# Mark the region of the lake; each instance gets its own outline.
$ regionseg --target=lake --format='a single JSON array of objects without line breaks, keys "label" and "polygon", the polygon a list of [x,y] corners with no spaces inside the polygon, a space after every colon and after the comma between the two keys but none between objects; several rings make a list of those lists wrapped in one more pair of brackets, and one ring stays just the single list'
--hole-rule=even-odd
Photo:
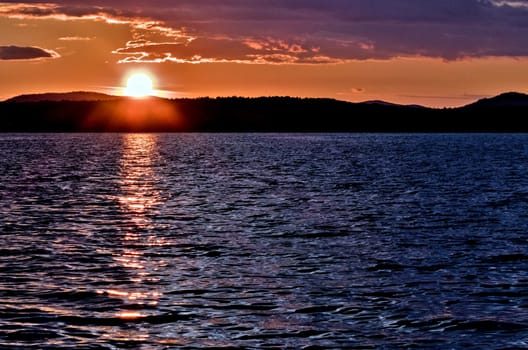
[{"label": "lake", "polygon": [[502,134],[19,134],[0,134],[0,349],[204,349],[208,348],[299,349],[409,349],[528,349],[528,135]]}]

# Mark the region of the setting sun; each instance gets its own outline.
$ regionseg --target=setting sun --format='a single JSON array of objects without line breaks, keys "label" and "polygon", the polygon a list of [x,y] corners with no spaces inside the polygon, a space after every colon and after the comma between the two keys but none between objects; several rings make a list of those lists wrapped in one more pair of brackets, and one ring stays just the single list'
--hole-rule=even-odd
[{"label": "setting sun", "polygon": [[154,94],[153,85],[152,79],[147,75],[143,73],[138,73],[132,75],[128,78],[126,88],[124,92],[124,96],[137,97],[143,97],[150,96]]}]

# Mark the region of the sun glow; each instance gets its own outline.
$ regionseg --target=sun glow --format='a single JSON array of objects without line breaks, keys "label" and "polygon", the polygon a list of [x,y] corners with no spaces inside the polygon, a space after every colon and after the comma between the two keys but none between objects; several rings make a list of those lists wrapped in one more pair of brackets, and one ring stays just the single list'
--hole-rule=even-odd
[{"label": "sun glow", "polygon": [[151,78],[147,75],[143,73],[137,73],[130,76],[127,81],[126,87],[124,91],[124,95],[127,96],[139,98],[142,97],[150,96],[154,95],[153,82]]}]

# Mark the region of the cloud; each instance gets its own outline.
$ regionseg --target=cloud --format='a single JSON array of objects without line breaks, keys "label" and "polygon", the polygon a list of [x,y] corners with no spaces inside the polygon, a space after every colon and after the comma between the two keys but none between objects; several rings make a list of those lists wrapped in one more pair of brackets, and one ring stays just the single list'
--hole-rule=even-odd
[{"label": "cloud", "polygon": [[120,63],[143,62],[157,63],[166,62],[191,63],[220,62],[230,62],[260,64],[284,64],[303,63],[307,64],[336,63],[340,60],[327,56],[321,55],[318,48],[304,42],[293,43],[271,38],[260,40],[250,38],[245,40],[234,39],[227,37],[221,37],[203,38],[199,37],[191,40],[181,40],[177,42],[169,42],[157,43],[144,40],[131,41],[127,43],[126,47],[117,49],[114,53],[126,56],[119,61]]},{"label": "cloud", "polygon": [[38,47],[31,47],[9,46],[0,46],[0,60],[32,60],[45,59],[56,58],[60,56],[59,54],[54,51],[50,50],[43,49]]},{"label": "cloud", "polygon": [[528,8],[528,1],[524,0],[512,0],[508,1],[504,0],[503,1],[495,0],[490,1],[495,5],[498,6],[504,6],[518,8]]},{"label": "cloud", "polygon": [[60,37],[59,40],[64,41],[90,41],[95,39],[95,37],[86,37],[72,36],[68,36],[66,37]]},{"label": "cloud", "polygon": [[364,88],[356,87],[352,88],[350,88],[343,91],[338,91],[336,94],[340,96],[346,96],[348,97],[352,95],[364,94],[366,92]]},{"label": "cloud", "polygon": [[24,3],[7,2],[0,6],[0,15],[18,18],[44,18],[60,20],[89,20],[124,24],[130,27],[130,40],[114,50],[121,62],[186,62],[191,63],[216,62],[325,64],[368,59],[389,59],[397,57],[429,57],[454,60],[470,57],[528,57],[527,36],[528,0],[280,0],[163,0],[97,1],[63,0],[45,4],[31,1]]},{"label": "cloud", "polygon": [[110,8],[98,6],[76,5],[71,6],[61,5],[57,3],[39,3],[35,4],[29,3],[18,3],[11,5],[8,3],[0,3],[0,16],[18,19],[48,19],[62,21],[88,21],[103,22],[111,24],[118,24],[129,25],[131,29],[131,34],[135,40],[145,36],[169,38],[174,38],[187,37],[183,30],[167,26],[161,21],[131,13],[126,14],[122,11],[116,8]]}]

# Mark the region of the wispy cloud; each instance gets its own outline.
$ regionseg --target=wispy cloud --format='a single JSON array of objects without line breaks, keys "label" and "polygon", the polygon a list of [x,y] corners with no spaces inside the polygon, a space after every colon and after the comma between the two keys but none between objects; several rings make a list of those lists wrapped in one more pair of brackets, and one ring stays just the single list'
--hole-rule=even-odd
[{"label": "wispy cloud", "polygon": [[399,95],[402,97],[407,97],[415,99],[425,99],[432,100],[430,99],[445,100],[463,100],[465,101],[470,100],[475,101],[473,100],[478,100],[483,98],[490,97],[489,95],[479,94],[471,94],[463,93],[465,94],[451,95],[418,95],[414,94],[412,95],[406,94],[408,95]]},{"label": "wispy cloud", "polygon": [[[131,36],[136,40],[140,40],[146,38],[164,38],[179,39],[183,38],[188,39],[189,37],[184,30],[167,26],[161,21],[146,17],[129,14],[124,14],[123,11],[113,8],[107,8],[99,6],[62,5],[55,3],[38,4],[22,3],[13,4],[5,3],[0,3],[0,16],[19,19],[52,19],[60,21],[87,21],[104,22],[110,24],[122,24],[130,26]],[[87,40],[87,38],[74,36],[65,36],[61,40]]]},{"label": "wispy cloud", "polygon": [[349,97],[353,95],[357,95],[366,93],[364,88],[357,87],[353,87],[342,91],[338,91],[336,94],[339,96],[342,96]]},{"label": "wispy cloud", "polygon": [[494,5],[499,6],[506,6],[516,8],[523,8],[528,9],[528,1],[524,0],[493,0],[491,1]]},{"label": "wispy cloud", "polygon": [[288,43],[281,40],[269,38],[258,40],[252,38],[244,39],[235,39],[227,37],[197,38],[182,38],[178,41],[157,43],[144,40],[129,41],[124,48],[116,49],[114,53],[126,56],[119,61],[120,63],[141,62],[159,63],[164,62],[191,63],[222,62],[230,62],[260,64],[308,63],[312,64],[329,63],[336,63],[341,60],[319,54],[319,48],[313,47],[305,47],[303,43]]},{"label": "wispy cloud", "polygon": [[35,60],[57,58],[61,56],[54,51],[37,47],[31,47],[9,46],[0,46],[0,60]]},{"label": "wispy cloud", "polygon": [[64,41],[89,41],[97,39],[94,37],[86,37],[72,36],[69,36],[65,37],[60,37],[59,40]]}]

